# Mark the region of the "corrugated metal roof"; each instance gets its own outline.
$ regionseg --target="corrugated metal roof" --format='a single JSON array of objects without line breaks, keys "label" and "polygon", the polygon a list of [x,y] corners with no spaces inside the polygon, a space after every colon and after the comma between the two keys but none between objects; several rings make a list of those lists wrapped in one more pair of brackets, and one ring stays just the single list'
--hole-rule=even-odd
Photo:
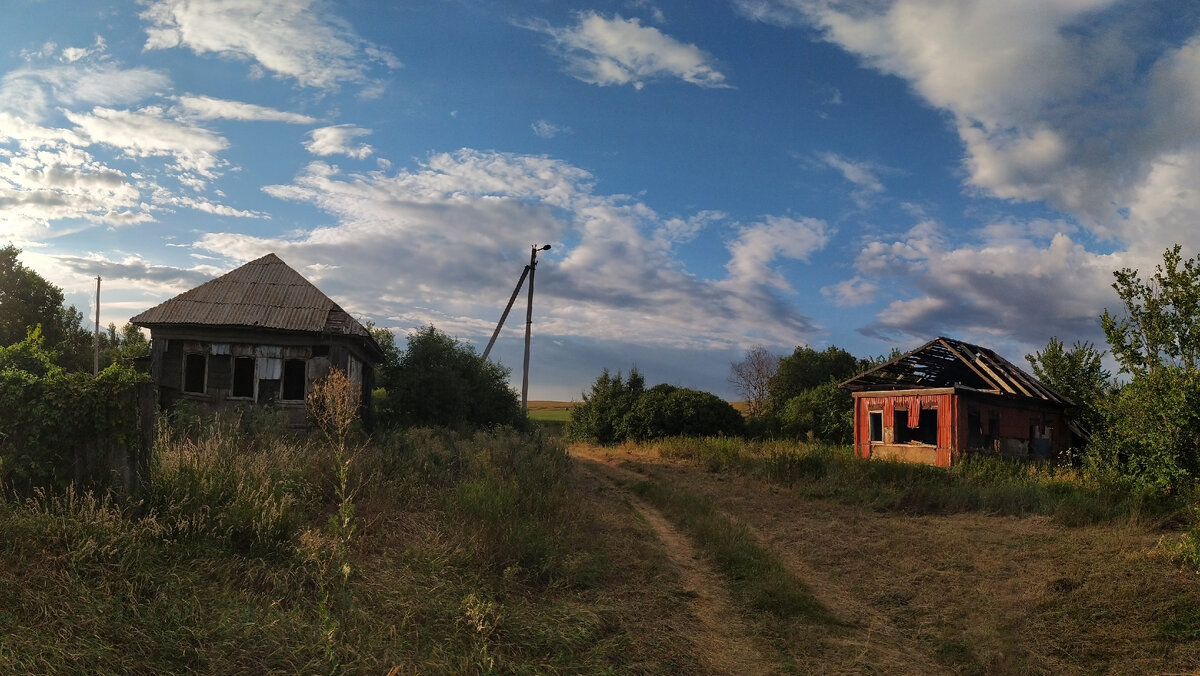
[{"label": "corrugated metal roof", "polygon": [[1069,399],[1055,392],[990,349],[940,336],[919,348],[843,382],[840,386],[851,391],[881,391],[961,386],[997,394],[1038,399],[1064,405],[1074,405]]},{"label": "corrugated metal roof", "polygon": [[278,257],[271,253],[136,315],[130,322],[149,328],[166,325],[201,325],[271,329],[366,337],[373,343],[368,331],[332,300]]}]

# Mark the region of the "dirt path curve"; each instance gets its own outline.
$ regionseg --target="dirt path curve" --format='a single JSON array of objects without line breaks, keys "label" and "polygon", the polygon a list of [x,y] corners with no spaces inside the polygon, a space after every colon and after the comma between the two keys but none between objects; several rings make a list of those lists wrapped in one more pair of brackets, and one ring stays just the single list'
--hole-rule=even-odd
[{"label": "dirt path curve", "polygon": [[751,634],[733,607],[729,593],[718,574],[703,560],[689,539],[677,529],[655,508],[621,485],[620,480],[643,480],[642,476],[628,470],[610,465],[597,458],[575,453],[579,467],[610,488],[613,492],[632,506],[659,538],[670,560],[679,571],[682,583],[691,596],[687,605],[697,621],[694,626],[676,628],[692,642],[696,655],[705,667],[707,673],[719,674],[755,675],[780,673],[780,667],[763,656]]}]

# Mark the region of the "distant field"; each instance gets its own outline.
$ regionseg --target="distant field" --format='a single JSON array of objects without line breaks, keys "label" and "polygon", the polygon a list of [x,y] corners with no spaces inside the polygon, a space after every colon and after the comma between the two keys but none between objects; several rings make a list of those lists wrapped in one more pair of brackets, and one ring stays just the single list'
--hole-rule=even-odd
[{"label": "distant field", "polygon": [[528,401],[529,419],[541,422],[565,423],[570,420],[571,411],[579,402],[545,401]]}]

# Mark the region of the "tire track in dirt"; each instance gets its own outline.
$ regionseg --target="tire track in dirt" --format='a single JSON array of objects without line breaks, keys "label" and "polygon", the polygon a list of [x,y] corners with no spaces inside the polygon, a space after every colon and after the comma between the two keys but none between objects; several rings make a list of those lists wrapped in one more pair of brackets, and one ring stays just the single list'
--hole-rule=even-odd
[{"label": "tire track in dirt", "polygon": [[[776,552],[790,572],[807,587],[816,600],[836,618],[845,630],[831,632],[821,638],[823,644],[818,660],[822,672],[830,674],[847,673],[938,674],[950,672],[931,655],[927,646],[899,627],[884,613],[856,595],[833,576],[806,562],[799,550],[806,545],[791,539],[770,524],[755,524],[738,514],[721,509],[725,516],[746,526],[761,545]],[[654,464],[647,465],[635,461],[636,471],[613,465],[611,459],[595,456],[594,461],[610,470],[635,480],[678,481],[679,476],[661,476]]]},{"label": "tire track in dirt", "polygon": [[597,458],[575,454],[579,467],[605,484],[630,504],[660,540],[669,559],[678,570],[685,589],[692,595],[688,602],[689,609],[696,620],[695,626],[679,628],[692,644],[696,655],[705,666],[708,674],[762,675],[780,673],[780,667],[765,657],[734,607],[729,592],[716,571],[706,564],[691,541],[655,508],[621,485],[622,480],[642,481],[644,477],[628,470],[610,465]]}]

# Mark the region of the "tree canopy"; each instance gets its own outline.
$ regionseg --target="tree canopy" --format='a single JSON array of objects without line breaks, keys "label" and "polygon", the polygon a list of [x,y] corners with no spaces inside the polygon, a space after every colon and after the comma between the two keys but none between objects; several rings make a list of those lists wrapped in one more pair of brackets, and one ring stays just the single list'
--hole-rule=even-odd
[{"label": "tree canopy", "polygon": [[1143,280],[1136,269],[1125,268],[1113,273],[1116,279],[1113,286],[1124,306],[1124,316],[1113,316],[1106,308],[1101,319],[1102,326],[1114,357],[1121,366],[1121,371],[1136,376],[1165,367],[1179,367],[1195,373],[1200,367],[1200,285],[1200,255],[1188,260],[1182,260],[1180,244],[1164,251],[1163,262],[1149,279]]},{"label": "tree canopy", "polygon": [[509,369],[479,357],[471,345],[460,341],[429,325],[407,335],[407,349],[402,354],[396,350],[392,340],[391,347],[385,346],[385,359],[379,368],[378,384],[387,392],[379,401],[379,418],[383,424],[425,425],[448,427],[503,425],[522,426],[525,420],[517,394],[508,385]]},{"label": "tree canopy", "polygon": [[1057,337],[1052,337],[1043,350],[1025,356],[1038,380],[1060,394],[1072,400],[1075,405],[1070,412],[1091,432],[1098,431],[1103,423],[1102,401],[1111,388],[1111,375],[1102,362],[1104,351],[1098,350],[1089,342],[1076,341],[1069,350]]},{"label": "tree canopy", "polygon": [[92,334],[81,326],[82,314],[73,306],[63,307],[64,296],[62,290],[19,261],[21,250],[11,244],[0,248],[0,345],[12,345],[25,339],[29,330],[40,326],[45,348],[59,365],[70,371],[92,371]]}]

